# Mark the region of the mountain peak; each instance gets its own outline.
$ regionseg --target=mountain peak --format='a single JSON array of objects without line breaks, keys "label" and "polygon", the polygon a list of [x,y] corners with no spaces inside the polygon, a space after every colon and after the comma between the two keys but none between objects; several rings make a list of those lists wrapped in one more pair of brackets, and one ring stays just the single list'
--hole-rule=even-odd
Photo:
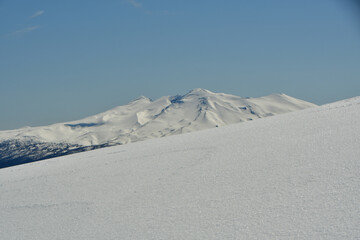
[{"label": "mountain peak", "polygon": [[145,96],[141,96],[139,97],[134,100],[129,103],[132,103],[142,101],[152,102],[151,101],[151,99]]},{"label": "mountain peak", "polygon": [[192,90],[185,95],[196,94],[210,94],[214,93],[206,89],[200,88],[196,88]]}]

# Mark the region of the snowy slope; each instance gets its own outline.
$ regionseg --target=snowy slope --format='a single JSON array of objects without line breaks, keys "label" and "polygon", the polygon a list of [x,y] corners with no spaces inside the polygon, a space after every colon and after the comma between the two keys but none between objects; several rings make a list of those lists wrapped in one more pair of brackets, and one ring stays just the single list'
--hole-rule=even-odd
[{"label": "snowy slope", "polygon": [[0,169],[0,238],[9,240],[16,239],[152,239],[360,239],[360,97],[328,105],[224,127],[96,150],[9,168]]},{"label": "snowy slope", "polygon": [[229,94],[215,93],[202,89],[195,89],[183,96],[165,96],[155,101],[142,97],[126,105],[117,107],[108,111],[81,120],[41,127],[32,127],[0,132],[0,167],[17,163],[33,161],[48,157],[53,157],[75,152],[112,145],[123,144],[136,141],[188,132],[221,126],[279,114],[316,106],[310,103],[281,94],[276,94],[259,98],[243,98]]}]

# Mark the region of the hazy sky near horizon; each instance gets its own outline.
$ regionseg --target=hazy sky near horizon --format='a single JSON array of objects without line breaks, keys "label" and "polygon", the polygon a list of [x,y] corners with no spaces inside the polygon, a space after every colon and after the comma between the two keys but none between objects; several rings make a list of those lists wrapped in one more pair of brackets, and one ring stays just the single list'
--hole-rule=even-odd
[{"label": "hazy sky near horizon", "polygon": [[165,95],[184,94],[194,88],[204,88],[216,92],[223,92],[245,97],[257,97],[274,93],[282,93],[318,104],[322,104],[360,95],[360,11],[355,0],[233,0],[229,1],[195,0],[122,0],[92,1],[0,0],[0,130],[13,129],[25,126],[37,126],[83,118],[126,103],[142,95],[155,99]]}]

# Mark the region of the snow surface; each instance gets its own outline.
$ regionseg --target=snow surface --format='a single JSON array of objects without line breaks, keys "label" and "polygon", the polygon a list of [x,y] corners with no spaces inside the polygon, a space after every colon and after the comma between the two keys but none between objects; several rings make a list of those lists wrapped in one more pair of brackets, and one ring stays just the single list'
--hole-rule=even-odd
[{"label": "snow surface", "polygon": [[[174,239],[360,239],[360,97],[336,103],[234,125],[96,150],[8,168],[0,169],[0,238],[8,240],[17,239]],[[137,116],[141,123],[147,121],[146,114]]]},{"label": "snow surface", "polygon": [[27,142],[74,144],[84,146],[107,144],[111,145],[128,143],[147,139],[160,137],[210,128],[226,125],[298,110],[316,106],[317,105],[282,94],[275,94],[259,98],[247,98],[221,93],[216,93],[203,89],[197,88],[182,96],[165,96],[153,101],[145,97],[141,97],[124,106],[120,106],[102,113],[76,121],[39,127],[27,127],[15,130],[5,131],[0,131],[0,141],[17,140]]}]

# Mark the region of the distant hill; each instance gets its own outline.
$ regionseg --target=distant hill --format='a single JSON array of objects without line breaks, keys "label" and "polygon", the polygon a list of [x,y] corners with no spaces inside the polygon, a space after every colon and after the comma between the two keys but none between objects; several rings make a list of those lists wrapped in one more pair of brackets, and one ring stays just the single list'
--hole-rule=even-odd
[{"label": "distant hill", "polygon": [[109,146],[129,143],[147,139],[161,137],[211,128],[242,122],[289,112],[316,106],[316,105],[282,94],[275,94],[258,98],[247,98],[221,93],[216,93],[203,89],[195,89],[184,95],[164,96],[154,101],[142,96],[126,105],[117,107],[105,112],[73,122],[59,123],[42,127],[29,127],[8,131],[0,131],[0,168],[78,152]]}]

